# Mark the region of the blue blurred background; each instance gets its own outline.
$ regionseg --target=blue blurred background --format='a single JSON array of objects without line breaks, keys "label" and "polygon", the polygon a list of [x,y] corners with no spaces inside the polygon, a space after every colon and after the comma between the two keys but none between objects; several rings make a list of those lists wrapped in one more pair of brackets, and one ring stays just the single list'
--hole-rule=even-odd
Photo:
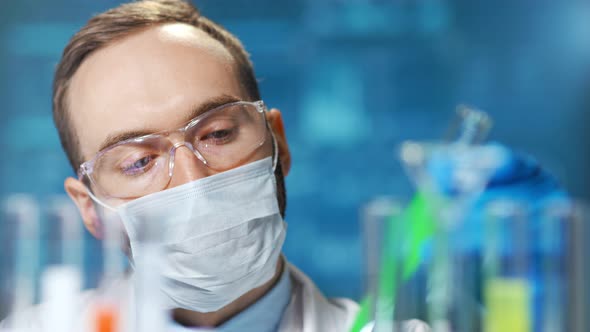
[{"label": "blue blurred background", "polygon": [[[443,1],[439,0],[194,0],[204,15],[225,26],[242,40],[252,57],[266,104],[282,109],[293,159],[292,171],[287,178],[289,231],[285,251],[289,260],[307,272],[327,295],[359,298],[362,292],[362,247],[358,209],[376,195],[410,196],[412,190],[395,155],[395,148],[404,139],[436,139],[442,136],[457,104],[466,103],[488,111],[496,122],[491,138],[536,156],[575,196],[590,197],[588,172],[590,161],[587,147],[590,116],[590,5],[589,1],[511,0],[490,1],[478,0]],[[121,3],[114,0],[3,1],[0,5],[0,98],[2,102],[0,129],[2,151],[0,195],[28,191],[43,200],[48,194],[63,193],[63,178],[73,175],[60,146],[51,115],[51,85],[54,69],[69,38],[90,16]],[[98,244],[93,241],[87,247],[88,269],[98,266]]]}]

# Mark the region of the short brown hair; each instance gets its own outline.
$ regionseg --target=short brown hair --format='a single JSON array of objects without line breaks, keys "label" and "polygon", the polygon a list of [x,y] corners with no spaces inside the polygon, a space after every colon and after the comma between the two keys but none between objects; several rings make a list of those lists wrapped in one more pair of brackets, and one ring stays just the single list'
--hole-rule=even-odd
[{"label": "short brown hair", "polygon": [[73,76],[87,56],[113,42],[144,28],[165,23],[185,23],[198,28],[223,44],[233,56],[239,81],[251,100],[260,100],[260,95],[252,64],[247,53],[239,40],[224,28],[201,15],[197,8],[184,0],[142,0],[121,5],[91,18],[86,25],[73,36],[64,50],[56,71],[53,83],[53,118],[59,133],[61,144],[75,172],[83,161],[80,150],[78,137],[70,122],[67,98],[69,84]]}]

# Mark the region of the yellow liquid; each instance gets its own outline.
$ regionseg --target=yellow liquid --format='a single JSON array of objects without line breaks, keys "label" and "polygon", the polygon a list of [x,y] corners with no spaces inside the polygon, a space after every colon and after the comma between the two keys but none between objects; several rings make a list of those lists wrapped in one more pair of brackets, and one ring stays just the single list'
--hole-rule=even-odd
[{"label": "yellow liquid", "polygon": [[484,323],[484,332],[527,332],[531,331],[530,302],[531,292],[529,283],[525,280],[517,278],[494,278],[486,282],[485,290],[485,294],[487,313]]}]

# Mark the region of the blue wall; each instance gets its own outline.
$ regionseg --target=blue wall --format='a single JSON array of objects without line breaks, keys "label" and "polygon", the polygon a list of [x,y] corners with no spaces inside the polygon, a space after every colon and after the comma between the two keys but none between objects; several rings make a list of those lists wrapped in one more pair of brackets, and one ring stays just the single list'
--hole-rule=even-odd
[{"label": "blue wall", "polygon": [[[514,0],[491,1],[477,0],[444,1],[440,0],[283,0],[194,0],[205,15],[222,24],[239,37],[252,55],[263,96],[268,105],[282,109],[293,159],[292,171],[287,178],[288,200],[287,220],[289,227],[285,252],[288,258],[309,274],[328,295],[358,297],[361,293],[361,250],[359,208],[373,196],[385,194],[407,197],[411,189],[394,154],[396,146],[404,139],[434,139],[441,136],[456,104],[467,103],[488,111],[496,121],[492,138],[533,154],[552,170],[570,191],[579,196],[589,197],[587,169],[590,165],[587,146],[590,99],[590,4],[584,1]],[[119,1],[63,0],[43,1],[23,0],[0,3],[0,131],[2,152],[0,194],[32,192],[42,199],[48,194],[63,193],[62,180],[72,173],[62,152],[51,118],[51,83],[54,69],[67,40],[93,14],[117,5]],[[90,259],[96,259],[97,242],[91,242],[87,254]]]}]

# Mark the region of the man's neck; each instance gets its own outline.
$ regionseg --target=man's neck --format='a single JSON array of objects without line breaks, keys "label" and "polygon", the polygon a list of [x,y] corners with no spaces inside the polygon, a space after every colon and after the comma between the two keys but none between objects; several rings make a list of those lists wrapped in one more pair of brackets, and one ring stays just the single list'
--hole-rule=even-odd
[{"label": "man's neck", "polygon": [[284,259],[280,256],[275,274],[271,280],[260,286],[249,291],[218,311],[205,313],[198,312],[185,309],[174,309],[172,314],[175,321],[180,324],[187,327],[206,326],[210,327],[219,326],[241,312],[267,294],[276,284],[280,278],[284,268]]}]

